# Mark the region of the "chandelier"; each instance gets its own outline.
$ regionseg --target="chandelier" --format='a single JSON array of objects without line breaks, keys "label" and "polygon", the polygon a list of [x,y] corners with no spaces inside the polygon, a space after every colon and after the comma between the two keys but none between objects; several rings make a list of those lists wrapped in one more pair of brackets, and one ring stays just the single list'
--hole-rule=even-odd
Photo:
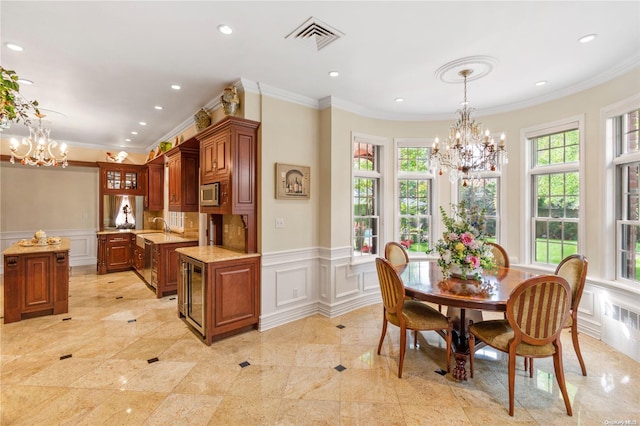
[{"label": "chandelier", "polygon": [[[23,138],[20,144],[15,138],[11,138],[10,145],[11,155],[10,162],[14,165],[16,157],[22,164],[40,167],[41,166],[56,166],[60,165],[64,168],[68,166],[67,157],[68,152],[65,142],[60,145],[60,157],[56,157],[51,150],[57,147],[57,142],[50,139],[50,129],[43,129],[41,119],[45,116],[37,112],[38,124],[38,128],[29,127],[30,133],[29,138]],[[26,152],[22,154],[17,153],[21,145],[27,147]]]},{"label": "chandelier", "polygon": [[449,180],[453,183],[459,179],[463,179],[463,186],[467,186],[467,180],[477,178],[482,172],[495,171],[500,171],[503,164],[508,162],[507,152],[505,148],[505,134],[501,135],[500,141],[496,144],[488,129],[483,133],[481,123],[477,123],[470,115],[476,110],[468,107],[467,96],[467,77],[474,71],[470,69],[463,69],[457,74],[464,78],[464,101],[461,109],[457,110],[458,118],[450,127],[448,138],[444,142],[444,146],[440,147],[439,139],[435,138],[430,157],[430,163],[432,170],[438,170],[440,176],[445,172],[449,172]]}]

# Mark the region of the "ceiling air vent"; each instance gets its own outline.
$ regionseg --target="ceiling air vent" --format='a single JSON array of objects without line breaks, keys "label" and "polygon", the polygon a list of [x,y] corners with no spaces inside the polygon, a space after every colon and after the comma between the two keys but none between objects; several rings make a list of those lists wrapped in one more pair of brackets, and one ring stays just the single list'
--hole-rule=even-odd
[{"label": "ceiling air vent", "polygon": [[313,17],[311,17],[288,35],[284,38],[289,39],[300,40],[310,47],[318,51],[345,35],[338,30]]}]

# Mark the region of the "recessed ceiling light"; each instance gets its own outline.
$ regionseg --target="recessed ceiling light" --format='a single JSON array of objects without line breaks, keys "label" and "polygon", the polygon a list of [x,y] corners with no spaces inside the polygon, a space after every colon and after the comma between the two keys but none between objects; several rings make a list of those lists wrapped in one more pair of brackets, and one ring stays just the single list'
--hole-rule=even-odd
[{"label": "recessed ceiling light", "polygon": [[146,126],[147,124],[148,123],[142,121],[138,123],[142,126]]},{"label": "recessed ceiling light", "polygon": [[547,81],[543,80],[539,81],[534,84],[537,86],[543,86],[547,84]]},{"label": "recessed ceiling light", "polygon": [[404,98],[397,98],[396,97],[395,102],[400,103],[404,101]]},{"label": "recessed ceiling light", "polygon": [[11,43],[5,43],[5,46],[10,49],[16,51],[23,51],[23,49],[21,46]]},{"label": "recessed ceiling light", "polygon": [[131,142],[131,139],[129,138],[124,139],[125,142]]},{"label": "recessed ceiling light", "polygon": [[163,107],[158,105],[157,105],[153,107],[155,108],[153,109],[159,110],[163,110]]},{"label": "recessed ceiling light", "polygon": [[181,86],[176,84],[172,85],[171,84],[171,88],[175,90],[180,90],[181,88]]},{"label": "recessed ceiling light", "polygon": [[222,34],[229,35],[233,33],[233,32],[232,28],[227,25],[223,24],[222,24],[217,27],[218,31],[222,33]]},{"label": "recessed ceiling light", "polygon": [[132,135],[136,135],[139,133],[135,131],[132,131],[131,133]]},{"label": "recessed ceiling light", "polygon": [[339,72],[337,71],[330,71],[328,74],[330,75],[328,76],[335,77],[339,76]]},{"label": "recessed ceiling light", "polygon": [[25,79],[17,79],[18,83],[26,85],[33,85],[33,81]]},{"label": "recessed ceiling light", "polygon": [[580,37],[578,41],[581,43],[587,43],[593,40],[597,37],[597,34],[590,34]]}]

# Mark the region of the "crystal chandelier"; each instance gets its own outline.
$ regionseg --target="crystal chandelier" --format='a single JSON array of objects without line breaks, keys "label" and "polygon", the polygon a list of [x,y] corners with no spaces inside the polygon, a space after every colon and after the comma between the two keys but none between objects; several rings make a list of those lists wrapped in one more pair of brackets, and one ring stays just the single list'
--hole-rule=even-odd
[{"label": "crystal chandelier", "polygon": [[[57,142],[50,139],[50,129],[42,129],[41,119],[45,116],[38,113],[38,128],[29,127],[30,133],[29,138],[23,138],[20,144],[15,138],[11,138],[10,145],[11,155],[10,162],[14,165],[16,157],[22,164],[40,167],[41,166],[56,166],[60,165],[64,168],[68,166],[67,157],[68,151],[65,143],[62,143],[60,149],[60,157],[56,157],[51,150],[57,147]],[[24,154],[19,154],[18,150],[21,145],[28,147]]]},{"label": "crystal chandelier", "polygon": [[464,69],[458,73],[464,80],[464,101],[461,109],[457,110],[458,117],[455,123],[450,126],[449,135],[441,149],[439,139],[436,138],[431,152],[430,161],[431,168],[438,171],[440,175],[448,171],[450,181],[454,184],[459,178],[463,179],[463,186],[467,186],[467,180],[479,177],[481,172],[494,171],[500,171],[503,164],[508,162],[507,152],[505,148],[505,135],[502,134],[499,143],[495,143],[488,129],[483,133],[481,123],[477,123],[470,117],[475,108],[468,108],[467,95],[467,77],[474,71],[470,69]]}]

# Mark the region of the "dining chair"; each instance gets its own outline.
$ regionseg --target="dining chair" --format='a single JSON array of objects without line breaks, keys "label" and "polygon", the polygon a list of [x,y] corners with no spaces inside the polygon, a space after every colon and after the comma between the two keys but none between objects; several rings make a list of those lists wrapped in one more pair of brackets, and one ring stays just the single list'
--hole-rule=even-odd
[{"label": "dining chair", "polygon": [[491,247],[496,264],[496,266],[508,268],[510,265],[509,258],[505,249],[500,245],[496,243],[492,242],[487,242]]},{"label": "dining chair", "polygon": [[542,275],[525,280],[512,291],[507,302],[507,319],[483,321],[469,325],[470,376],[474,378],[474,360],[475,338],[479,339],[495,349],[508,353],[509,405],[509,415],[514,416],[514,395],[516,355],[531,358],[552,356],[556,379],[563,397],[568,416],[572,416],[572,411],[566,388],[562,359],[561,332],[570,314],[571,302],[571,289],[567,281],[563,277],[555,275]]},{"label": "dining chair", "polygon": [[450,320],[435,309],[424,303],[406,298],[404,285],[397,271],[390,262],[382,258],[376,258],[376,265],[383,302],[383,320],[381,336],[377,351],[380,355],[383,342],[386,334],[388,322],[400,328],[400,349],[398,373],[398,377],[401,378],[406,347],[406,330],[423,331],[431,330],[436,331],[446,339],[446,356],[447,372],[450,372],[451,342],[453,326]]},{"label": "dining chair", "polygon": [[[580,349],[578,338],[578,325],[577,320],[578,308],[582,295],[585,284],[588,265],[588,261],[585,256],[578,254],[574,254],[564,258],[556,268],[555,274],[565,278],[571,287],[572,299],[570,314],[564,328],[570,328],[573,346],[579,362],[583,376],[587,376],[586,367]],[[533,377],[533,359],[525,358],[524,362],[525,371],[529,369],[530,377]]]},{"label": "dining chair", "polygon": [[401,266],[409,262],[409,258],[408,254],[406,250],[400,243],[392,241],[386,244],[384,254],[386,259],[394,266]]}]

